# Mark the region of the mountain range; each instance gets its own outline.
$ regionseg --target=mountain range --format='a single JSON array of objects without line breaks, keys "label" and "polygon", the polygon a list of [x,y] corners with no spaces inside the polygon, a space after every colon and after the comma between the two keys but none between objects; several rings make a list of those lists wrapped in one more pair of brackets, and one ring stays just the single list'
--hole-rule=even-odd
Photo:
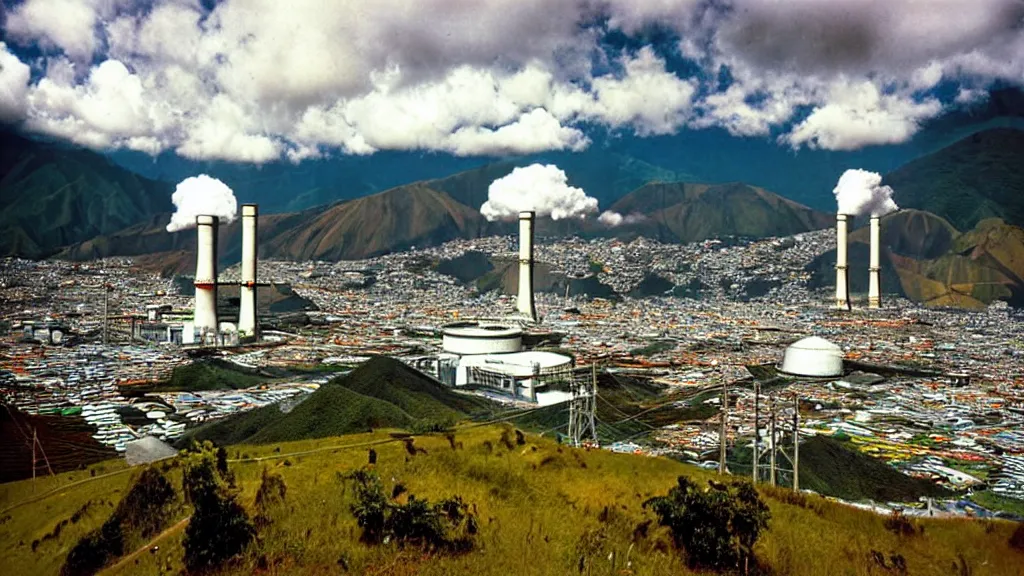
[{"label": "mountain range", "polygon": [[[996,298],[1015,298],[1024,266],[1014,255],[1015,226],[1024,225],[1024,130],[998,128],[974,133],[934,153],[911,161],[883,177],[904,210],[886,219],[886,288],[918,300],[942,304],[951,298],[974,305]],[[99,154],[3,134],[0,228],[4,231],[0,254],[34,257],[56,256],[79,261],[116,255],[135,257],[139,265],[168,274],[189,273],[194,266],[194,232],[168,233],[163,229],[170,216],[170,185],[134,174]],[[642,236],[665,242],[690,242],[718,236],[781,237],[833,225],[831,215],[746,183],[695,183],[686,175],[604,149],[580,154],[562,154],[558,165],[568,173],[570,183],[602,197],[601,204],[629,218],[620,226],[610,227],[593,219],[538,220],[537,235],[632,238]],[[399,185],[381,192],[294,211],[261,210],[259,252],[266,257],[302,260],[360,259],[417,246],[436,245],[453,239],[515,233],[515,222],[487,222],[478,209],[487,199],[489,184],[526,162],[523,158],[492,162],[443,177]],[[238,221],[224,225],[219,251],[223,264],[238,261],[240,234]],[[828,261],[835,254],[827,254],[811,265],[818,283],[829,282]],[[868,257],[857,230],[851,239],[851,266]],[[497,263],[487,283],[505,284],[514,272]],[[565,280],[554,278],[550,289],[560,290]],[[852,290],[860,290],[855,275]]]}]

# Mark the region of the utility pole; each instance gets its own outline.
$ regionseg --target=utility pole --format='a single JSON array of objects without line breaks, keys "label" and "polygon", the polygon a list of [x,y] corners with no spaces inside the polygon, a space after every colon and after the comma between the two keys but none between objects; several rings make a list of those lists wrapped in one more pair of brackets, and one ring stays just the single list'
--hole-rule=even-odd
[{"label": "utility pole", "polygon": [[794,408],[793,431],[793,451],[794,455],[792,464],[793,466],[793,491],[799,491],[799,397],[794,393]]},{"label": "utility pole", "polygon": [[36,454],[37,434],[36,429],[37,428],[33,427],[32,450],[32,480],[33,494],[35,491],[35,485],[36,469],[37,461]]},{"label": "utility pole", "polygon": [[728,416],[728,393],[726,381],[723,377],[722,384],[720,438],[719,474],[724,475],[726,468],[726,431]]},{"label": "utility pole", "polygon": [[595,414],[596,410],[597,376],[596,364],[592,364],[590,379],[580,379],[574,373],[570,383],[572,396],[569,407],[569,418],[568,435],[572,446],[581,447],[585,435],[589,435],[593,442],[597,441]]},{"label": "utility pole", "polygon": [[758,481],[759,442],[759,404],[760,382],[755,379],[754,384],[754,434],[752,460],[752,481],[755,485]]},{"label": "utility pole", "polygon": [[102,338],[102,342],[105,347],[108,343],[108,308],[109,286],[105,285],[103,287],[103,315]]},{"label": "utility pole", "polygon": [[770,402],[770,412],[771,416],[770,429],[770,447],[771,451],[770,456],[770,486],[776,486],[776,407],[774,397],[771,397]]}]

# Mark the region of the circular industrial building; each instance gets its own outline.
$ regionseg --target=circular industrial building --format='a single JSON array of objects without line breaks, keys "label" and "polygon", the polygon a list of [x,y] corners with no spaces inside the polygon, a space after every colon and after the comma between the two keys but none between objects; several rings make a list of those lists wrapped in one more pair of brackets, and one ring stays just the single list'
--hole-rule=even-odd
[{"label": "circular industrial building", "polygon": [[446,325],[442,330],[442,349],[448,353],[462,355],[494,354],[518,352],[522,349],[522,330],[518,328],[499,324],[482,324],[475,322],[462,322]]},{"label": "circular industrial building", "polygon": [[795,376],[814,378],[821,378],[841,376],[843,372],[843,353],[840,347],[822,338],[815,336],[800,339],[786,349],[780,372]]}]

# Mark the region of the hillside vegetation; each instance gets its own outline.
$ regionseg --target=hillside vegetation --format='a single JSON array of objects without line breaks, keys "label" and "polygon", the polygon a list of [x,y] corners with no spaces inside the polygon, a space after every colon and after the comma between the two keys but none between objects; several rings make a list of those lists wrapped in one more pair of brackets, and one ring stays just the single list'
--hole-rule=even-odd
[{"label": "hillside vegetation", "polygon": [[112,163],[101,155],[90,151],[31,140],[0,130],[0,256],[17,255],[31,257],[48,256],[62,246],[119,230],[143,220],[154,214],[170,210],[172,186],[141,177]]},{"label": "hillside vegetation", "polygon": [[[456,432],[452,440],[439,436],[415,437],[415,454],[384,432],[264,446],[234,446],[228,449],[230,473],[239,501],[251,517],[260,516],[258,537],[237,559],[222,566],[217,574],[467,574],[482,575],[537,574],[692,574],[665,527],[659,527],[654,512],[642,506],[650,498],[667,494],[681,475],[704,487],[714,475],[667,459],[572,449],[529,434],[519,444],[509,428],[493,426]],[[769,508],[771,519],[752,550],[764,573],[783,575],[863,574],[932,574],[1015,575],[1024,571],[1024,553],[1007,544],[1016,526],[1005,521],[912,520],[912,534],[886,529],[887,518],[825,501],[821,498],[761,486],[759,491]],[[15,574],[55,574],[74,544],[104,523],[139,473],[126,472],[91,480],[88,471],[64,474],[40,483],[35,501],[31,482],[0,485],[0,546],[6,569]],[[407,503],[409,494],[435,503],[457,495],[476,518],[472,552],[427,552],[416,546],[363,543],[352,507],[358,496],[344,478],[367,465],[370,446],[377,453],[374,468],[392,502]],[[185,522],[168,527],[159,540],[114,565],[106,574],[144,575],[182,571]],[[266,505],[266,476],[280,477],[280,503]],[[164,463],[176,490],[181,490],[175,463]]]},{"label": "hillside vegetation", "polygon": [[483,398],[461,394],[450,389],[394,359],[376,356],[350,373],[333,379],[286,412],[278,405],[272,405],[226,417],[198,428],[188,434],[181,444],[186,445],[191,439],[210,440],[220,444],[277,442],[326,437],[381,428],[395,428],[410,429],[449,426],[455,422],[474,416],[490,415],[498,406]]},{"label": "hillside vegetation", "polygon": [[969,230],[986,218],[998,217],[1013,225],[1024,226],[1024,131],[1008,128],[999,128],[976,133],[936,152],[910,162],[885,176],[884,182],[895,190],[894,198],[901,207],[922,209],[932,212],[947,220],[960,230]]}]

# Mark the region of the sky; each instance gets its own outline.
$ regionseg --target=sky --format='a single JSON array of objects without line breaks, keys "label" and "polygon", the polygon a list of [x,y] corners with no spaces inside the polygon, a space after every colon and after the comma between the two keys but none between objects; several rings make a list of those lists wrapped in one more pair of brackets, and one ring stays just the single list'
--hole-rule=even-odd
[{"label": "sky", "polygon": [[734,136],[765,138],[782,149],[856,150],[867,146],[905,143],[929,121],[960,107],[984,100],[993,85],[1024,85],[1024,0],[294,0],[3,0],[0,42],[0,123],[100,150],[132,150],[154,155],[169,151],[189,159],[253,163],[414,150],[465,156],[499,156],[588,149],[598,131],[647,138],[718,128]]}]

